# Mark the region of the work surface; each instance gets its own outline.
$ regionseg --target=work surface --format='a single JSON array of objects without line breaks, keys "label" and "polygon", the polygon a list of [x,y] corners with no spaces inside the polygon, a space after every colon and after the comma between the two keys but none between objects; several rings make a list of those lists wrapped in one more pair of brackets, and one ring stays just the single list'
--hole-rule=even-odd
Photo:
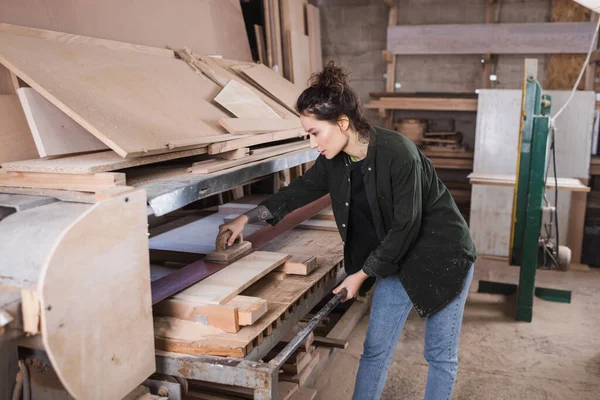
[{"label": "work surface", "polygon": [[[266,244],[261,250],[289,254],[298,254],[316,256],[318,267],[307,276],[288,276],[281,280],[274,276],[267,275],[244,291],[242,295],[257,297],[267,300],[268,310],[255,324],[242,328],[238,333],[227,333],[220,330],[193,322],[164,317],[155,318],[155,332],[157,348],[174,352],[242,357],[252,351],[253,346],[259,345],[297,305],[299,301],[305,299],[317,288],[332,282],[336,277],[342,268],[343,250],[339,234],[335,232],[295,229]],[[194,232],[213,232],[216,224],[223,222],[219,213],[194,222]],[[206,234],[196,236],[201,248],[206,248],[209,239],[213,242],[215,235]],[[171,250],[163,241],[162,249]]]},{"label": "work surface", "polygon": [[[507,399],[548,400],[563,399],[596,400],[600,391],[600,336],[597,331],[600,324],[600,270],[594,269],[588,272],[571,271],[567,273],[538,271],[537,282],[541,286],[573,290],[572,304],[556,303],[535,299],[532,323],[515,322],[516,298],[476,293],[479,279],[514,283],[518,281],[518,269],[507,266],[505,262],[480,259],[476,264],[474,279],[466,305],[460,341],[457,383],[453,400],[502,400]],[[413,311],[407,321],[394,355],[382,400],[423,398],[427,373],[427,363],[423,357],[424,323]],[[369,320],[366,315],[350,337],[348,348],[343,352],[338,352],[328,368],[315,383],[319,393],[316,400],[346,400],[351,398],[355,376]]]}]

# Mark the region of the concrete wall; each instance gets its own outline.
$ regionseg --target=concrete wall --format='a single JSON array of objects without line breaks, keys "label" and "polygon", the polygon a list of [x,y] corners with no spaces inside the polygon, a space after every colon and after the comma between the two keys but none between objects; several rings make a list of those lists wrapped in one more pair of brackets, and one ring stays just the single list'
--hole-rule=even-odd
[{"label": "concrete wall", "polygon": [[[380,55],[386,45],[389,9],[383,0],[315,0],[321,11],[321,23],[324,60],[333,60],[338,64],[352,71],[352,84],[363,102],[368,102],[370,91],[384,91],[386,66]],[[480,55],[429,55],[425,56],[397,56],[396,82],[400,83],[402,92],[473,92],[481,86],[482,65]],[[398,0],[398,24],[468,24],[485,22],[486,0]],[[509,23],[550,21],[551,0],[503,0],[498,21]],[[508,89],[521,88],[525,57],[538,58],[538,78],[543,85],[545,74],[545,56],[501,55],[498,59],[496,73],[498,80],[493,84],[493,88]],[[456,130],[463,130],[468,143],[472,141],[475,123],[474,115],[457,115]],[[396,119],[411,116],[418,118],[447,118],[448,115],[429,113],[426,117],[396,112]],[[373,123],[380,123],[377,113],[369,112],[368,116]]]}]

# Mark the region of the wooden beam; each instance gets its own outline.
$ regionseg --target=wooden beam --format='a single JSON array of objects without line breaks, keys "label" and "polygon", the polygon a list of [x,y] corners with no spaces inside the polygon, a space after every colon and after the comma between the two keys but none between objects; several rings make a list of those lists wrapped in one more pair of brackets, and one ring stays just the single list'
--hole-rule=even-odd
[{"label": "wooden beam", "polygon": [[395,54],[411,55],[416,54],[483,54],[487,53],[502,54],[554,54],[563,53],[576,54],[587,53],[595,28],[595,22],[555,22],[553,23],[515,23],[456,25],[408,25],[392,26],[388,28],[387,50]]},{"label": "wooden beam", "polygon": [[88,192],[97,192],[109,188],[117,186],[125,186],[125,173],[99,173],[91,175],[71,174],[33,173],[0,171],[0,187],[32,188],[43,189],[53,189]]},{"label": "wooden beam", "polygon": [[276,269],[276,271],[283,272],[287,274],[302,275],[307,275],[311,273],[317,266],[317,261],[316,257],[312,256],[298,255],[292,255],[290,259],[283,264],[283,265]]},{"label": "wooden beam", "polygon": [[378,100],[373,100],[365,105],[365,108],[370,109],[397,110],[416,110],[439,111],[454,111],[477,112],[477,99],[457,98],[423,98],[385,97]]}]

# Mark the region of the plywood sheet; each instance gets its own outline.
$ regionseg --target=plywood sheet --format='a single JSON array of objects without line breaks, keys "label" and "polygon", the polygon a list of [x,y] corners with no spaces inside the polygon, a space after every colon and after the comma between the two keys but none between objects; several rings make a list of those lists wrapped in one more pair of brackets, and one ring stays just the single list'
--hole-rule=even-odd
[{"label": "plywood sheet", "polygon": [[254,92],[244,85],[237,81],[232,79],[227,84],[219,93],[214,100],[228,110],[234,115],[239,118],[255,118],[280,119],[282,118],[259,97]]},{"label": "plywood sheet", "polygon": [[76,153],[89,152],[108,149],[108,147],[59,109],[31,88],[19,88],[17,92],[22,105],[40,157],[57,156]]},{"label": "plywood sheet", "polygon": [[280,0],[281,10],[281,21],[283,52],[284,74],[285,77],[291,80],[293,75],[292,72],[293,67],[290,61],[292,58],[292,50],[288,40],[289,38],[289,32],[294,31],[305,33],[306,26],[305,21],[305,9],[307,2],[306,0]]},{"label": "plywood sheet", "polygon": [[123,158],[113,151],[107,151],[76,155],[50,159],[37,159],[5,163],[1,167],[7,171],[34,172],[65,173],[70,174],[88,174],[111,171],[138,166],[156,163],[164,161],[193,156],[207,153],[207,148],[204,147],[195,149],[178,151],[162,154],[126,159]]},{"label": "plywood sheet", "polygon": [[223,131],[215,121],[228,115],[209,102],[220,90],[219,86],[210,80],[194,74],[185,63],[179,60],[139,53],[112,50],[101,47],[82,44],[65,43],[0,33],[0,61],[35,90],[112,149],[124,157],[167,152],[175,148],[201,146],[212,136],[220,137]]},{"label": "plywood sheet", "polygon": [[73,0],[3,0],[0,4],[0,12],[2,22],[36,28],[44,29],[162,48],[169,46],[174,49],[188,47],[198,54],[207,55],[217,54],[230,58],[251,61],[251,54],[239,0],[173,0],[169,1],[155,0],[129,0],[126,7],[118,0],[89,1]]},{"label": "plywood sheet", "polygon": [[487,24],[451,25],[400,25],[388,27],[387,50],[395,54],[409,55],[414,54],[530,54],[587,53],[595,30],[595,22],[553,22],[551,23],[509,23]]},{"label": "plywood sheet", "polygon": [[18,98],[16,95],[0,95],[0,163],[38,158],[38,153],[32,136],[27,123],[26,118]]},{"label": "plywood sheet", "polygon": [[264,65],[254,65],[250,66],[237,66],[231,67],[236,71],[247,77],[253,82],[277,99],[290,110],[296,113],[295,108],[296,102],[302,91],[302,89],[288,80],[284,78]]},{"label": "plywood sheet", "polygon": [[320,13],[318,7],[309,4],[307,6],[307,22],[309,42],[310,64],[310,72],[315,73],[321,70],[323,66],[323,62],[321,40]]},{"label": "plywood sheet", "polygon": [[[480,90],[473,172],[478,173],[515,175],[518,152],[519,124],[521,101],[521,90]],[[479,254],[507,257],[509,253],[510,223],[512,216],[513,188],[474,185],[472,189],[470,223],[470,229]],[[587,177],[589,173],[591,138],[595,102],[593,92],[577,92],[568,108],[561,115],[557,121],[556,140],[558,177],[575,178]],[[570,192],[558,191],[558,218],[560,242],[565,245],[568,240],[568,229],[570,202]],[[566,91],[546,91],[552,98],[552,113],[556,113],[566,101],[570,93]],[[554,205],[554,193],[552,189],[546,193],[549,203]],[[554,176],[550,170],[549,176]]]},{"label": "plywood sheet", "polygon": [[253,134],[271,132],[301,128],[302,126],[298,118],[290,119],[277,119],[255,118],[224,118],[219,120],[219,124],[226,129],[229,133],[238,135],[241,134]]},{"label": "plywood sheet", "polygon": [[290,258],[288,254],[260,251],[256,251],[250,254],[208,277],[173,296],[176,299],[205,302],[203,303],[216,304],[224,305],[259,279],[278,267]]},{"label": "plywood sheet", "polygon": [[309,38],[301,31],[292,31],[289,33],[290,37],[292,60],[292,70],[293,82],[302,89],[306,88],[308,85],[308,81],[310,77],[310,63]]}]

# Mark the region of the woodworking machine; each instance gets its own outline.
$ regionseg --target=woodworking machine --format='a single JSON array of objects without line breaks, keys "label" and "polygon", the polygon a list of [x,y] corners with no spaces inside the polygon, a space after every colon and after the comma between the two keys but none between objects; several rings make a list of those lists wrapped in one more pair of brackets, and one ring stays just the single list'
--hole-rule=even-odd
[{"label": "woodworking machine", "polygon": [[[540,234],[544,212],[544,200],[546,185],[548,157],[551,146],[551,96],[542,94],[541,84],[536,80],[537,68],[537,60],[528,58],[525,62],[525,74],[523,86],[518,163],[513,206],[509,263],[520,267],[520,275],[518,285],[484,281],[479,282],[479,292],[499,294],[511,294],[517,292],[517,320],[531,322],[534,295],[546,300],[569,303],[571,299],[571,291],[535,287],[535,279],[537,268],[548,266],[549,262],[542,262],[544,255],[548,255],[557,268],[564,269],[568,266],[570,253],[568,248],[560,246],[547,235]],[[555,212],[555,208],[549,208],[551,218]]]}]

